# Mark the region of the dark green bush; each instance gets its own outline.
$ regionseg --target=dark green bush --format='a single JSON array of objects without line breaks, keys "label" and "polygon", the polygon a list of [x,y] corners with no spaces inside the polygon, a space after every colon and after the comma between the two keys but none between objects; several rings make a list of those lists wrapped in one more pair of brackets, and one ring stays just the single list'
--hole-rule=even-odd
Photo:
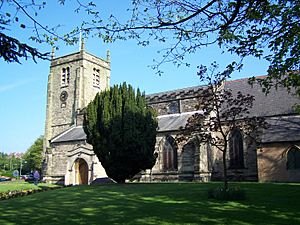
[{"label": "dark green bush", "polygon": [[218,200],[226,201],[233,200],[245,200],[246,197],[245,190],[240,188],[241,187],[230,187],[227,189],[226,189],[223,187],[217,187],[219,188],[209,189],[208,192],[208,198],[212,198]]}]

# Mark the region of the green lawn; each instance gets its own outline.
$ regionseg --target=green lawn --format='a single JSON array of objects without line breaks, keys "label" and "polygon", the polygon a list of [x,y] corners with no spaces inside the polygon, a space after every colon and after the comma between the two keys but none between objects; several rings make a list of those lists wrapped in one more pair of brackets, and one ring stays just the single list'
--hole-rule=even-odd
[{"label": "green lawn", "polygon": [[48,184],[42,183],[37,184],[39,185],[33,185],[35,184],[31,182],[31,183],[23,181],[24,180],[15,180],[17,181],[4,182],[0,182],[0,192],[5,192],[9,191],[18,190],[42,189],[43,187],[52,186],[57,186],[55,185]]},{"label": "green lawn", "polygon": [[266,184],[248,183],[234,184],[246,189],[247,200],[236,202],[219,202],[207,198],[207,189],[220,184],[213,183],[177,183],[143,184],[121,184],[120,185],[112,184],[93,186],[78,186],[42,192],[23,197],[0,201],[0,224],[115,224],[236,224],[240,225],[253,224],[286,224],[291,225],[300,224],[300,184]]}]

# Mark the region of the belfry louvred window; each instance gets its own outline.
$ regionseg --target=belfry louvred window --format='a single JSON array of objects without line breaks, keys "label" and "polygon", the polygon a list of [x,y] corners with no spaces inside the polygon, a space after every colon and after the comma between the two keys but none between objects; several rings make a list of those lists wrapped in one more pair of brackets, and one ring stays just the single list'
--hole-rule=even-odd
[{"label": "belfry louvred window", "polygon": [[61,81],[61,85],[62,85],[64,86],[69,84],[70,82],[70,68],[68,67],[64,68],[62,68]]},{"label": "belfry louvred window", "polygon": [[100,85],[100,70],[95,68],[93,70],[93,86],[95,87],[99,87]]}]

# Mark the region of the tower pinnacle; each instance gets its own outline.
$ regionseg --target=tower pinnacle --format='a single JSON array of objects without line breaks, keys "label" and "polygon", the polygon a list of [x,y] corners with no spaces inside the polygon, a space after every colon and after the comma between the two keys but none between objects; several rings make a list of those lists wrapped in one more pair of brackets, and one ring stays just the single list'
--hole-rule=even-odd
[{"label": "tower pinnacle", "polygon": [[55,47],[53,45],[51,55],[51,59],[52,61],[55,57]]},{"label": "tower pinnacle", "polygon": [[81,38],[81,40],[80,51],[84,51],[85,46],[84,39],[85,38]]},{"label": "tower pinnacle", "polygon": [[106,61],[109,62],[110,62],[110,52],[111,51],[107,50]]}]

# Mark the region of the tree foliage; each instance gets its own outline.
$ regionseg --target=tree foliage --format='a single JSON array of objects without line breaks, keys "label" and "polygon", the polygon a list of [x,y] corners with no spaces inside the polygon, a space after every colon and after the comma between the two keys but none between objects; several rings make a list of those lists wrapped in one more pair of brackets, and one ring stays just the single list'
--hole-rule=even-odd
[{"label": "tree foliage", "polygon": [[294,86],[299,90],[300,81],[299,74],[292,71],[300,69],[300,1],[288,0],[264,0],[260,1],[250,0],[176,0],[172,1],[164,0],[132,0],[131,15],[127,22],[114,15],[109,18],[109,22],[105,22],[96,12],[92,11],[95,16],[92,21],[83,23],[81,29],[87,33],[93,32],[108,42],[119,40],[136,39],[140,45],[151,45],[153,40],[165,43],[166,48],[162,50],[163,58],[156,66],[163,62],[171,61],[179,65],[189,63],[184,60],[186,55],[193,53],[212,44],[216,44],[241,57],[241,59],[251,55],[269,61],[268,78],[259,81],[267,92],[271,86],[281,84],[289,88]]},{"label": "tree foliage", "polygon": [[87,111],[85,119],[85,131],[87,135],[87,142],[91,144],[99,160],[105,169],[108,176],[119,183],[123,183],[127,179],[131,178],[135,175],[143,170],[152,168],[155,162],[156,158],[154,154],[155,147],[157,122],[153,110],[147,106],[145,97],[138,89],[136,93],[130,85],[124,83],[121,85],[116,85],[108,90],[97,94],[95,98],[87,107]]},{"label": "tree foliage", "polygon": [[214,63],[209,70],[204,66],[200,66],[198,74],[201,81],[206,83],[198,102],[197,109],[202,111],[202,113],[198,113],[190,117],[187,124],[178,136],[178,141],[183,141],[191,136],[197,137],[199,143],[208,143],[216,149],[222,152],[223,173],[224,179],[224,187],[226,191],[228,188],[227,167],[228,144],[231,137],[230,133],[236,129],[242,130],[244,134],[249,135],[255,140],[255,132],[257,132],[260,127],[264,127],[267,125],[262,117],[248,117],[254,101],[254,96],[248,94],[244,94],[239,90],[236,94],[231,90],[224,87],[224,81],[228,78],[235,68],[235,64],[229,65],[224,72],[217,72],[218,66]]},{"label": "tree foliage", "polygon": [[[39,15],[47,5],[46,1],[39,0],[35,1],[31,0],[25,0],[21,1],[15,0],[0,0],[0,58],[9,63],[15,62],[20,63],[20,59],[32,59],[36,62],[36,58],[43,59],[50,59],[48,52],[43,53],[37,48],[33,46],[35,42],[38,44],[47,43],[53,46],[56,45],[59,40],[67,44],[75,44],[78,40],[79,29],[74,29],[74,31],[69,34],[59,34],[58,30],[62,25],[59,24],[51,26],[48,24],[44,24],[39,20]],[[90,2],[85,4],[82,1],[78,0],[75,3],[74,10],[78,13],[83,11],[87,11],[93,8],[93,3]],[[56,0],[61,5],[65,5],[65,0]],[[22,36],[26,36],[27,40],[21,42]]]},{"label": "tree foliage", "polygon": [[31,57],[35,62],[36,58],[47,59],[48,57],[48,53],[41,53],[35,48],[26,43],[20,41],[18,36],[15,31],[15,37],[7,34],[14,26],[18,28],[24,32],[27,26],[20,19],[20,15],[22,18],[22,15],[31,19],[33,23],[36,30],[39,31],[39,23],[34,19],[34,15],[38,16],[37,15],[37,11],[44,7],[46,3],[44,2],[39,4],[34,1],[28,1],[22,2],[14,0],[1,0],[0,3],[0,57],[9,63],[14,62],[20,63],[21,58],[27,59]]},{"label": "tree foliage", "polygon": [[[132,5],[128,10],[131,15],[125,22],[122,17],[111,15],[108,19],[103,18],[96,1],[78,0],[74,3],[74,12],[88,16],[79,27],[75,27],[70,33],[60,35],[56,32],[60,25],[51,27],[38,21],[38,13],[47,6],[46,1],[36,1],[26,0],[22,1],[10,0],[0,0],[0,57],[9,62],[18,62],[22,58],[47,58],[48,54],[41,53],[35,48],[20,41],[18,37],[7,35],[13,24],[21,29],[31,29],[32,35],[28,38],[39,43],[47,42],[54,46],[59,39],[68,44],[72,44],[78,40],[78,34],[82,31],[84,35],[94,35],[101,38],[106,42],[121,40],[136,39],[139,45],[150,45],[153,40],[165,43],[166,48],[161,50],[163,58],[154,65],[160,74],[159,65],[164,62],[172,62],[178,65],[184,64],[189,65],[185,60],[185,56],[195,52],[212,44],[216,44],[239,56],[243,59],[248,56],[252,56],[269,60],[268,78],[258,80],[267,92],[271,86],[282,85],[288,88],[294,87],[299,94],[300,79],[297,71],[300,67],[300,8],[299,1],[289,0],[264,0],[260,1],[250,0],[176,0],[172,1],[166,0],[132,0]],[[64,5],[66,0],[56,0],[59,4]]]},{"label": "tree foliage", "polygon": [[23,165],[25,170],[28,172],[32,171],[37,170],[41,171],[42,166],[42,162],[43,144],[43,136],[38,137],[35,141],[29,148],[25,153],[23,157],[24,163]]}]

